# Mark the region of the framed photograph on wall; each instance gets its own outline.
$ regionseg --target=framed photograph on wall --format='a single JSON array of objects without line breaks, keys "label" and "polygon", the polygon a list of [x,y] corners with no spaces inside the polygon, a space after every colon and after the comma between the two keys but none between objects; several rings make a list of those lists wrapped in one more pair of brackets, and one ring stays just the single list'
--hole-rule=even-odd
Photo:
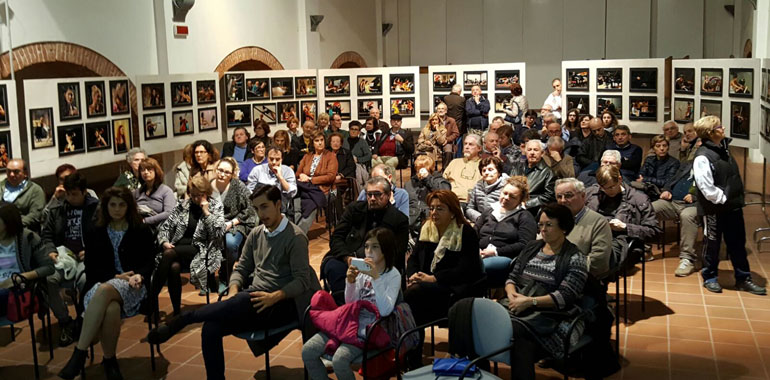
[{"label": "framed photograph on wall", "polygon": [[765,81],[766,85],[764,93],[765,99],[766,101],[770,102],[770,72],[769,68],[764,70],[765,77]]},{"label": "framed photograph on wall", "polygon": [[325,78],[324,76],[325,96],[330,97],[346,96],[350,96],[350,76],[330,76]]},{"label": "framed photograph on wall", "polygon": [[358,95],[362,96],[381,95],[383,94],[382,83],[382,75],[360,75],[357,77],[358,91]]},{"label": "framed photograph on wall", "polygon": [[632,92],[657,92],[657,68],[630,68],[629,71],[630,85],[629,87]]},{"label": "framed photograph on wall", "polygon": [[583,68],[571,69],[567,68],[566,71],[566,77],[567,81],[566,88],[567,90],[584,91],[589,91],[589,68]]},{"label": "framed photograph on wall", "polygon": [[8,161],[14,158],[12,154],[12,146],[11,135],[10,131],[2,131],[0,134],[0,172],[6,172]]},{"label": "framed photograph on wall", "polygon": [[143,110],[161,109],[165,107],[165,91],[163,83],[155,83],[151,84],[142,84],[141,88],[142,94],[141,98],[142,100],[142,106]]},{"label": "framed photograph on wall", "polygon": [[494,112],[502,113],[505,108],[510,106],[511,101],[513,96],[509,93],[503,93],[501,94],[495,94]]},{"label": "framed photograph on wall", "polygon": [[683,94],[694,95],[695,91],[695,68],[676,68],[674,71],[675,82],[674,83],[674,92],[679,94]]},{"label": "framed photograph on wall", "polygon": [[473,86],[479,86],[481,90],[488,90],[488,73],[485,71],[467,71],[463,73],[464,89],[467,90],[471,90]]},{"label": "framed photograph on wall", "polygon": [[202,108],[198,109],[198,123],[200,132],[216,129],[218,128],[218,119],[217,121],[218,113],[216,107],[211,107],[209,108]]},{"label": "framed photograph on wall", "polygon": [[278,122],[285,122],[293,118],[299,118],[299,104],[296,100],[291,102],[278,102],[277,106],[279,118]]},{"label": "framed photograph on wall", "polygon": [[437,72],[433,74],[433,91],[451,91],[451,89],[456,83],[456,72]]},{"label": "framed photograph on wall", "polygon": [[296,77],[296,97],[314,97],[318,95],[317,88],[317,78],[314,76],[307,77]]},{"label": "framed photograph on wall", "polygon": [[57,126],[57,133],[59,141],[59,157],[64,156],[81,153],[85,152],[84,124],[74,124],[76,125]]},{"label": "framed photograph on wall", "polygon": [[390,91],[391,95],[396,94],[412,94],[416,92],[414,88],[415,84],[414,74],[390,74]]},{"label": "framed photograph on wall", "polygon": [[433,112],[435,112],[438,105],[443,102],[443,99],[445,95],[438,95],[434,94],[433,97],[433,109],[432,107]]},{"label": "framed photograph on wall", "polygon": [[313,100],[314,101],[301,101],[301,110],[302,108],[301,114],[300,123],[304,125],[304,122],[308,120],[315,121],[317,116],[317,101]]},{"label": "framed photograph on wall", "polygon": [[701,100],[700,103],[701,110],[700,111],[700,118],[707,116],[716,116],[722,119],[722,102],[714,100]]},{"label": "framed photograph on wall", "polygon": [[573,109],[573,108],[578,110],[580,114],[586,113],[590,113],[589,99],[589,95],[567,95],[566,99],[567,101],[567,109]]},{"label": "framed photograph on wall", "polygon": [[653,121],[657,121],[657,97],[653,96],[630,96],[629,99],[630,106],[629,107],[629,120]]},{"label": "framed photograph on wall", "polygon": [[79,89],[80,87],[78,82],[72,82],[68,83],[57,83],[57,90],[59,102],[60,117],[60,121],[73,120],[81,119],[81,111],[80,94]]},{"label": "framed photograph on wall", "polygon": [[768,101],[768,96],[767,98],[768,90],[768,71],[764,68],[761,73],[761,99],[765,101]]},{"label": "framed photograph on wall", "polygon": [[270,99],[270,86],[268,78],[246,78],[246,96],[247,100],[257,100]]},{"label": "framed photograph on wall", "polygon": [[325,102],[325,112],[328,114],[339,114],[342,120],[351,120],[351,102],[348,100],[332,100]]},{"label": "framed photograph on wall", "polygon": [[123,119],[118,119],[112,120],[113,144],[113,152],[116,154],[124,154],[132,147],[131,140],[131,118],[125,118]]},{"label": "framed photograph on wall", "polygon": [[249,126],[252,124],[251,113],[251,105],[247,104],[241,104],[237,105],[227,105],[227,128],[235,127],[240,126]]},{"label": "framed photograph on wall", "polygon": [[723,76],[723,72],[721,68],[715,68],[709,69],[703,68],[705,69],[701,69],[701,74],[700,83],[701,91],[700,91],[702,95],[717,96],[722,96]]},{"label": "framed photograph on wall", "polygon": [[0,112],[0,127],[5,126],[9,126],[10,115],[8,114],[11,112],[8,107],[8,97],[6,85],[0,85],[0,107],[2,108],[2,112]]},{"label": "framed photograph on wall", "polygon": [[519,83],[520,79],[520,70],[501,70],[499,71],[495,71],[495,90],[510,91],[510,86],[514,83]]},{"label": "framed photograph on wall", "polygon": [[109,83],[112,115],[130,114],[129,105],[129,89],[127,80],[111,80]]},{"label": "framed photograph on wall", "polygon": [[734,97],[741,97],[752,98],[754,94],[753,84],[754,85],[753,75],[754,77],[753,69],[729,69],[729,75],[730,79],[729,84],[729,96]]},{"label": "framed photograph on wall", "polygon": [[244,74],[225,74],[225,89],[226,93],[225,95],[226,103],[245,101],[245,85]]},{"label": "framed photograph on wall", "polygon": [[271,93],[273,99],[286,98],[293,98],[294,96],[293,78],[289,77],[283,77],[281,78],[271,78]]},{"label": "framed photograph on wall", "polygon": [[[253,110],[252,121],[261,120],[269,124],[275,124],[277,119],[276,107],[276,103],[262,103],[260,104],[253,104],[252,108]],[[229,122],[227,127],[230,127]]]},{"label": "framed photograph on wall", "polygon": [[370,111],[372,109],[378,109],[381,115],[383,110],[382,99],[358,99],[358,119],[364,120],[369,117]]},{"label": "framed photograph on wall", "polygon": [[216,82],[213,80],[200,80],[196,82],[197,104],[199,105],[216,103]]},{"label": "framed photograph on wall", "polygon": [[194,122],[195,117],[193,110],[183,110],[185,111],[172,112],[172,121],[173,135],[176,136],[180,135],[193,134],[195,133]]},{"label": "framed photograph on wall", "polygon": [[750,123],[751,119],[750,106],[750,102],[734,102],[736,101],[730,103],[730,114],[731,120],[730,137],[744,139],[749,139],[750,133]]},{"label": "framed photograph on wall", "polygon": [[618,91],[622,91],[622,68],[598,68],[596,76],[596,85],[597,91],[614,92]]},{"label": "framed photograph on wall", "polygon": [[192,82],[173,82],[170,84],[172,105],[173,108],[187,106],[192,106]]},{"label": "framed photograph on wall", "polygon": [[[92,82],[85,82],[84,84],[86,95],[86,109],[87,117],[89,118],[106,116],[105,92],[104,81],[94,81]],[[7,109],[7,106],[2,109]]]},{"label": "framed photograph on wall", "polygon": [[111,137],[110,133],[111,127],[109,121],[100,121],[102,122],[89,123],[85,125],[86,141],[86,146],[87,152],[109,149],[111,148]]},{"label": "framed photograph on wall", "polygon": [[762,111],[761,134],[765,137],[766,140],[770,141],[770,109],[767,109],[769,108],[762,106]]},{"label": "framed photograph on wall", "polygon": [[694,118],[694,100],[687,98],[675,98],[674,103],[674,108],[673,112],[674,119],[677,123],[681,123],[683,124],[693,122]]},{"label": "framed photograph on wall", "polygon": [[[615,115],[618,120],[622,120],[622,110],[623,112],[622,103],[622,96],[614,96],[598,95],[597,100],[596,115],[600,117],[605,110],[610,112]],[[588,112],[587,108],[585,112]]]},{"label": "framed photograph on wall", "polygon": [[154,114],[147,114],[143,116],[143,123],[144,139],[149,140],[163,138],[167,137],[166,120],[166,113],[156,113]]},{"label": "framed photograph on wall", "polygon": [[29,132],[31,137],[32,149],[35,149],[51,147],[55,145],[55,138],[53,108],[47,108],[29,109],[30,116],[29,121]]},{"label": "framed photograph on wall", "polygon": [[390,98],[390,114],[395,115],[397,114],[403,117],[415,117],[416,113],[415,106],[415,98],[409,97],[411,98]]}]

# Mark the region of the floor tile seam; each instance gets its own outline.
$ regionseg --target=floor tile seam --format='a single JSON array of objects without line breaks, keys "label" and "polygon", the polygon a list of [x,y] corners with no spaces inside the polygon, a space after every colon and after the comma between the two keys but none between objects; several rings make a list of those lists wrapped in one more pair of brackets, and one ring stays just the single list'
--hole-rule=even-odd
[{"label": "floor tile seam", "polygon": [[[752,324],[750,318],[749,320],[748,312],[744,306],[743,308],[744,314],[748,322],[749,327],[752,338],[755,344],[756,349],[759,355],[763,370],[764,370],[765,378],[770,378],[768,375],[768,371],[764,358],[762,354],[761,348],[757,339],[756,333],[754,332]],[[742,306],[744,305],[742,295],[739,291],[738,296],[740,302]],[[764,273],[764,268],[763,271]]]},{"label": "floor tile seam", "polygon": [[[705,302],[706,300],[706,295],[703,286],[699,286],[699,290],[702,298],[708,332],[712,351],[712,355],[713,361],[716,371],[717,380],[722,380],[719,371],[719,364],[717,358],[714,339],[713,335],[713,331],[711,326],[710,315],[709,317],[707,306]],[[695,273],[695,275],[699,275],[699,273]]]}]

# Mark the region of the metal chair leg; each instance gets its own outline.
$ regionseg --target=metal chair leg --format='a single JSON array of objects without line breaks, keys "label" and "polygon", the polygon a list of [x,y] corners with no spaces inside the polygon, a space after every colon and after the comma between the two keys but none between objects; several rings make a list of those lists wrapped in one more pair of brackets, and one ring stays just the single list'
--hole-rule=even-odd
[{"label": "metal chair leg", "polygon": [[38,364],[38,360],[35,334],[34,319],[34,312],[29,318],[29,323],[31,338],[31,342],[33,354],[34,371],[35,379],[40,379]]},{"label": "metal chair leg", "polygon": [[267,380],[271,380],[270,361],[269,353],[269,349],[265,351],[265,356],[266,374],[266,378]]},{"label": "metal chair leg", "polygon": [[620,313],[619,308],[620,304],[619,283],[619,277],[616,280],[616,286],[615,309],[615,317],[616,337],[616,341],[615,345],[616,351],[616,355],[619,359],[619,329]]},{"label": "metal chair leg", "polygon": [[[645,308],[646,298],[645,292],[646,276],[646,260],[642,260],[642,298],[641,296],[642,302],[641,309],[643,314],[645,312]],[[665,243],[664,246],[665,248]]]},{"label": "metal chair leg", "polygon": [[431,356],[435,356],[435,331],[434,326],[431,326]]},{"label": "metal chair leg", "polygon": [[11,335],[11,341],[14,342],[15,342],[15,328],[14,324],[12,324],[10,325]]},{"label": "metal chair leg", "polygon": [[628,300],[627,279],[627,271],[625,267],[624,266],[623,273],[623,288],[624,294],[623,294],[624,316],[624,322],[627,326],[628,322]]}]

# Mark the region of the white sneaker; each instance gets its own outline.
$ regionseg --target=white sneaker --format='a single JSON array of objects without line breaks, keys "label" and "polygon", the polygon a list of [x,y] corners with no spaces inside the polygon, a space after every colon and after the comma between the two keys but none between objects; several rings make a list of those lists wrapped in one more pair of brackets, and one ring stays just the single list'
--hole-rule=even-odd
[{"label": "white sneaker", "polygon": [[680,277],[685,277],[691,274],[695,271],[695,267],[692,262],[688,259],[681,259],[679,265],[675,271],[675,276]]}]

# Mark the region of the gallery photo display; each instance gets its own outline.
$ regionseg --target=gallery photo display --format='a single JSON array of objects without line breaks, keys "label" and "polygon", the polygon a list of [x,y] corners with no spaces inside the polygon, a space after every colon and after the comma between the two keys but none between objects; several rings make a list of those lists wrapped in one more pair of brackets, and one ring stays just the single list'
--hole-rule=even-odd
[{"label": "gallery photo display", "polygon": [[215,90],[216,82],[213,80],[201,80],[196,82],[197,102],[198,105],[207,104],[211,104],[216,103],[216,88]]},{"label": "gallery photo display", "polygon": [[59,157],[64,156],[81,153],[85,152],[84,125],[82,124],[76,124],[57,127],[57,136],[60,142],[59,147]]},{"label": "gallery photo display", "polygon": [[131,118],[125,118],[123,119],[116,119],[112,120],[113,144],[113,152],[116,154],[125,154],[131,147]]},{"label": "gallery photo display", "polygon": [[[227,128],[242,126],[250,126],[252,121],[251,116],[251,105],[247,104],[240,104],[236,105],[227,105]],[[273,112],[275,107],[273,104]]]},{"label": "gallery photo display", "polygon": [[332,100],[325,102],[325,112],[330,115],[334,114],[338,114],[342,120],[351,120],[351,102],[348,100]]},{"label": "gallery photo display", "polygon": [[675,98],[674,103],[674,120],[678,123],[688,123],[693,122],[694,116],[694,100],[686,98]]},{"label": "gallery photo display", "polygon": [[515,83],[519,84],[520,78],[520,70],[502,70],[500,71],[495,71],[495,90],[510,90],[511,85]]},{"label": "gallery photo display", "polygon": [[88,123],[85,127],[87,152],[109,149],[111,148],[111,136],[110,132],[111,128],[109,121],[100,121],[102,122]]},{"label": "gallery photo display", "polygon": [[657,121],[657,97],[653,96],[632,96],[628,98],[630,103],[629,112],[629,120]]},{"label": "gallery photo display", "polygon": [[391,98],[390,101],[391,102],[390,107],[390,115],[400,115],[403,117],[414,117],[416,113],[415,106],[415,98]]},{"label": "gallery photo display", "polygon": [[471,90],[473,86],[479,86],[481,90],[488,90],[488,73],[485,71],[468,71],[463,73],[464,89],[467,90]]},{"label": "gallery photo display", "polygon": [[317,114],[317,101],[313,100],[314,101],[301,101],[301,110],[302,108],[300,122],[302,125],[306,121],[310,120],[315,122]]},{"label": "gallery photo display", "polygon": [[413,74],[390,74],[390,90],[391,94],[411,94],[415,93],[415,79]]},{"label": "gallery photo display", "polygon": [[589,99],[589,95],[567,95],[566,99],[567,101],[567,109],[577,109],[580,114],[590,113]]},{"label": "gallery photo display", "polygon": [[729,96],[734,97],[744,97],[749,98],[753,97],[754,76],[753,69],[730,69],[729,72],[730,79],[729,84]]},{"label": "gallery photo display", "polygon": [[299,119],[299,115],[298,111],[299,107],[299,104],[296,100],[291,102],[279,102],[277,103],[279,119],[278,122],[285,122],[295,118]]},{"label": "gallery photo display", "polygon": [[630,86],[630,91],[635,92],[657,92],[657,68],[632,68],[629,70]]},{"label": "gallery photo display", "polygon": [[60,117],[60,121],[73,120],[81,119],[80,94],[80,84],[76,82],[70,83],[58,83],[57,86],[59,103]]},{"label": "gallery photo display", "polygon": [[451,91],[452,87],[456,84],[456,72],[437,72],[433,74],[433,91]]},{"label": "gallery photo display", "polygon": [[381,115],[383,108],[382,103],[382,99],[358,99],[358,119],[362,120],[368,118],[372,109],[378,109]]},{"label": "gallery photo display", "polygon": [[194,123],[194,115],[192,110],[181,111],[172,113],[173,136],[192,134],[195,132]]},{"label": "gallery photo display", "polygon": [[227,103],[245,101],[245,85],[244,74],[234,73],[236,74],[225,74],[225,89],[226,93],[225,95]]},{"label": "gallery photo display", "polygon": [[109,83],[112,114],[113,115],[129,114],[129,89],[127,80],[111,80]]},{"label": "gallery photo display", "polygon": [[383,95],[382,82],[382,75],[360,75],[357,77],[358,87],[358,95],[362,96],[377,95]]},{"label": "gallery photo display", "polygon": [[192,106],[192,82],[172,82],[170,85],[171,89],[171,93],[172,105],[173,108],[187,106]]},{"label": "gallery photo display", "polygon": [[566,69],[566,75],[567,83],[566,90],[589,91],[589,68],[578,68],[576,69]]},{"label": "gallery photo display", "polygon": [[13,159],[12,150],[11,135],[10,131],[2,131],[0,134],[0,172],[4,172],[6,171],[9,160]]},{"label": "gallery photo display", "polygon": [[707,69],[703,68],[705,69],[701,69],[701,76],[700,81],[701,85],[701,95],[722,96],[722,80],[723,72],[721,68],[711,69]]},{"label": "gallery photo display", "polygon": [[693,95],[695,92],[695,68],[676,68],[674,71],[674,92],[680,94],[686,94]]},{"label": "gallery photo display", "polygon": [[750,133],[750,123],[751,121],[750,102],[731,102],[730,107],[731,120],[730,131],[731,138],[749,139]]},{"label": "gallery photo display", "polygon": [[143,117],[143,121],[144,139],[149,140],[167,137],[166,122],[166,113],[156,113],[154,114],[145,114]]},{"label": "gallery photo display", "polygon": [[29,110],[29,128],[32,144],[32,149],[37,149],[51,147],[55,146],[55,140],[53,108],[38,108]]},{"label": "gallery photo display", "polygon": [[84,84],[86,92],[86,105],[87,117],[90,118],[106,116],[106,107],[104,93],[105,93],[103,81],[95,81],[91,82],[85,82]]},{"label": "gallery photo display", "polygon": [[597,106],[596,115],[600,115],[606,111],[608,111],[615,115],[616,119],[622,120],[623,111],[622,100],[622,96],[597,96]]},{"label": "gallery photo display", "polygon": [[329,97],[348,96],[350,95],[350,76],[330,76],[324,78],[325,96]]},{"label": "gallery photo display", "polygon": [[700,103],[701,110],[700,111],[700,118],[707,116],[716,116],[722,120],[722,102],[713,100],[701,100]]},{"label": "gallery photo display", "polygon": [[286,98],[293,98],[294,96],[293,77],[282,77],[280,78],[271,78],[271,91],[273,99]]},{"label": "gallery photo display", "polygon": [[218,128],[217,111],[217,107],[211,107],[209,108],[202,108],[198,109],[198,120],[199,129],[201,132]]},{"label": "gallery photo display", "polygon": [[165,89],[163,83],[152,83],[148,84],[142,84],[141,89],[142,94],[141,96],[142,102],[142,106],[143,110],[161,109],[165,107]]},{"label": "gallery photo display", "polygon": [[[253,110],[253,117],[252,121],[261,120],[268,124],[275,124],[277,119],[276,107],[276,103],[266,103],[262,104],[253,104],[252,108]],[[244,114],[242,109],[234,110],[232,111],[241,113],[242,115],[230,114],[230,110],[228,107],[228,127],[243,126],[249,126],[249,119],[246,114]],[[239,124],[244,122],[240,119],[245,116],[246,124]],[[231,121],[235,122],[237,125],[231,125]]]},{"label": "gallery photo display", "polygon": [[257,100],[270,99],[270,86],[268,78],[246,78],[246,96],[247,100]]},{"label": "gallery photo display", "polygon": [[622,68],[598,68],[596,76],[596,87],[598,91],[609,91],[607,92],[622,91]]},{"label": "gallery photo display", "polygon": [[10,117],[9,113],[10,111],[8,105],[8,97],[6,85],[0,85],[0,127],[6,126],[10,126]]}]

